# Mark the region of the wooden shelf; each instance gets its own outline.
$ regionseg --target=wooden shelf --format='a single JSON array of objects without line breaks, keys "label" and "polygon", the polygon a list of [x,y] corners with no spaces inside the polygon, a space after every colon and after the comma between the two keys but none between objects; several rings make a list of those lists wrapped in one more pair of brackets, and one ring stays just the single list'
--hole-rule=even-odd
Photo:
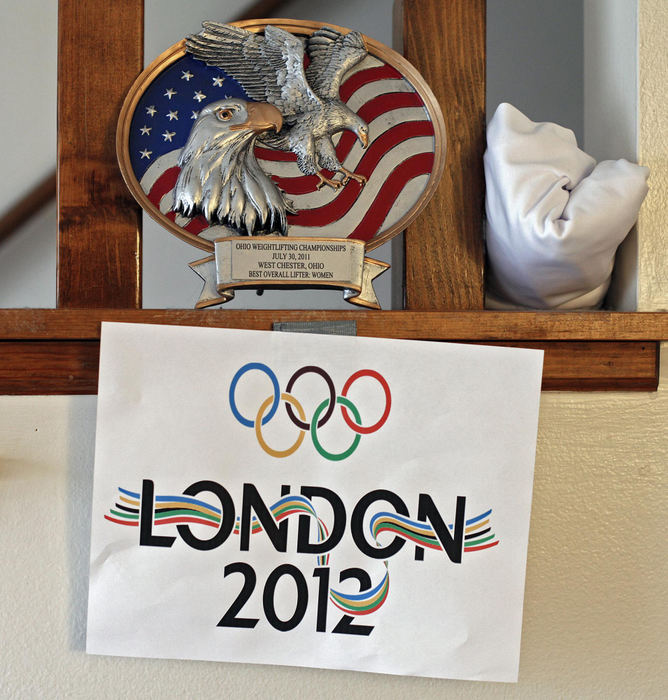
[{"label": "wooden shelf", "polygon": [[15,340],[99,340],[101,321],[270,330],[275,322],[342,320],[356,320],[358,336],[428,340],[485,342],[564,341],[604,342],[653,341],[668,340],[668,315],[663,313],[589,312],[516,312],[494,311],[472,312],[396,311],[253,310],[207,310],[95,309],[60,309],[40,310],[0,309],[0,341]]},{"label": "wooden shelf", "polygon": [[447,135],[447,160],[443,180],[427,209],[406,232],[406,311],[334,311],[141,310],[141,211],[128,194],[115,160],[114,136],[121,103],[143,64],[143,0],[111,4],[105,0],[59,0],[59,134],[58,155],[59,233],[58,310],[0,310],[0,394],[96,394],[101,321],[107,321],[271,330],[277,321],[355,320],[359,336],[493,344],[540,348],[545,351],[543,388],[562,390],[654,390],[659,384],[658,342],[668,339],[668,315],[659,313],[496,312],[483,310],[484,282],[482,227],[484,192],[482,161],[485,139],[485,0],[403,0],[404,53],[428,81],[443,108]]},{"label": "wooden shelf", "polygon": [[543,386],[545,390],[655,390],[658,384],[658,341],[668,338],[668,315],[657,313],[568,313],[357,311],[225,311],[102,309],[29,310],[0,310],[0,394],[96,394],[100,330],[102,321],[270,330],[276,322],[340,320],[355,320],[358,336],[475,343],[537,348],[545,351]]}]

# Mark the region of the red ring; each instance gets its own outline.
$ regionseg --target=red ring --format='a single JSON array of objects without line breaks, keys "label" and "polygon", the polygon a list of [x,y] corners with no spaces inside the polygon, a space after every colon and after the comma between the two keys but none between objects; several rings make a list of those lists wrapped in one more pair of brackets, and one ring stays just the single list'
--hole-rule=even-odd
[{"label": "red ring", "polygon": [[352,374],[346,382],[340,395],[347,398],[347,393],[354,381],[364,376],[368,376],[377,380],[381,385],[384,391],[386,400],[386,407],[384,412],[380,419],[373,425],[369,427],[360,426],[353,422],[345,406],[341,404],[341,409],[343,417],[346,423],[354,432],[362,434],[369,434],[378,430],[386,421],[389,415],[391,406],[391,395],[389,385],[381,374],[372,369],[363,369]]}]

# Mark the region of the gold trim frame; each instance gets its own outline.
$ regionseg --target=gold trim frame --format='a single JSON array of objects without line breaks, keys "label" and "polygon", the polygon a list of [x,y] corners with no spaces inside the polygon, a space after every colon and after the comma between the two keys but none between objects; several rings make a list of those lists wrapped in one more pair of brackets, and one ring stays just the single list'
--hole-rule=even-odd
[{"label": "gold trim frame", "polygon": [[[210,252],[214,250],[214,243],[186,231],[159,211],[149,200],[136,177],[130,162],[129,141],[131,121],[138,103],[147,87],[167,68],[186,54],[184,38],[158,56],[137,78],[128,92],[120,112],[116,134],[116,144],[119,166],[124,180],[132,194],[146,212],[165,229],[191,245]],[[434,163],[426,186],[418,199],[404,216],[392,226],[366,242],[367,251],[373,250],[400,233],[416,219],[436,190],[445,166],[446,156],[446,129],[440,107],[433,93],[417,69],[398,53],[381,43],[363,34],[369,54],[396,68],[407,81],[413,86],[423,102],[434,130]],[[258,19],[229,23],[254,32],[259,33],[269,24],[299,35],[307,35],[324,26],[329,26],[345,34],[352,30],[340,26],[318,22],[284,19]]]}]

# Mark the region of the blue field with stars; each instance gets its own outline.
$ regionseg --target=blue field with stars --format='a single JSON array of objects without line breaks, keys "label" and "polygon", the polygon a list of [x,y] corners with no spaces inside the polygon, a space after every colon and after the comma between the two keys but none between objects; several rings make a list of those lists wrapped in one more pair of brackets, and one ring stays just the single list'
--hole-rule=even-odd
[{"label": "blue field with stars", "polygon": [[220,69],[206,64],[187,54],[178,59],[158,75],[146,89],[138,102],[132,117],[128,143],[131,163],[136,179],[140,180],[146,171],[155,160],[166,153],[180,148],[185,144],[193,123],[204,105],[230,97],[238,97],[246,100],[250,99],[239,84]]}]

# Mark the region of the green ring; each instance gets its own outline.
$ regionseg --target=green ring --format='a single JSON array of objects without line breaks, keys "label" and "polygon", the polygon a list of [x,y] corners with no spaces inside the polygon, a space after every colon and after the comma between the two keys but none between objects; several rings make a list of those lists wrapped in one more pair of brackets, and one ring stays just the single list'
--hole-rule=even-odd
[{"label": "green ring", "polygon": [[[317,437],[317,424],[320,414],[326,409],[329,404],[330,399],[325,399],[314,412],[310,430],[313,443],[316,449],[320,455],[332,461],[338,461],[343,460],[350,456],[356,449],[361,439],[361,434],[357,433],[350,447],[342,453],[337,454],[331,453],[325,450],[320,443]],[[360,415],[354,404],[346,397],[338,396],[336,402],[345,406],[350,409],[358,425],[362,423]]]}]

